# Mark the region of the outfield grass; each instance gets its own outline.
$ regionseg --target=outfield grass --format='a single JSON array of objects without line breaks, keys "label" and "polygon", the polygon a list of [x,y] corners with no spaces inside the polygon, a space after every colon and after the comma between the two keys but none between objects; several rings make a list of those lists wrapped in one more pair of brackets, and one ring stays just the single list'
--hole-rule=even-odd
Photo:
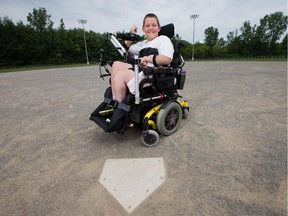
[{"label": "outfield grass", "polygon": [[0,73],[11,72],[25,71],[34,70],[50,69],[59,68],[75,67],[92,66],[96,64],[89,65],[85,64],[72,64],[70,65],[51,65],[33,66],[15,67],[0,68]]},{"label": "outfield grass", "polygon": [[[287,61],[287,57],[270,57],[272,58],[264,57],[256,57],[252,58],[246,57],[232,58],[228,58],[222,57],[224,58],[218,57],[214,57],[216,58],[207,58],[199,59],[195,59],[195,61]],[[191,61],[193,60],[189,60],[187,61]]]}]

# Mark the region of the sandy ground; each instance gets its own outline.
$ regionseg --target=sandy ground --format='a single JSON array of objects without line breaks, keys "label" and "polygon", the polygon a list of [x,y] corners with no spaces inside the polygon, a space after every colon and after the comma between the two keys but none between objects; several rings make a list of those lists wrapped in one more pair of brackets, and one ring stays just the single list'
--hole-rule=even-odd
[{"label": "sandy ground", "polygon": [[102,81],[98,76],[98,68],[93,66],[87,67],[5,73],[0,74],[0,110],[1,116],[0,171],[0,216],[37,215],[70,215],[123,216],[129,214],[107,191],[98,181],[106,159],[129,158],[163,157],[167,172],[167,180],[160,187],[129,215],[137,216],[148,215],[154,216],[199,215],[268,215],[287,215],[287,62],[189,62],[184,66],[188,72],[184,90],[179,92],[190,104],[190,111],[188,119],[182,121],[180,128],[176,133],[168,137],[161,137],[158,146],[151,148],[144,147],[141,143],[141,130],[130,129],[123,135],[115,133],[107,134],[94,123],[88,120],[90,114],[102,100],[104,91],[108,85],[108,79]]}]

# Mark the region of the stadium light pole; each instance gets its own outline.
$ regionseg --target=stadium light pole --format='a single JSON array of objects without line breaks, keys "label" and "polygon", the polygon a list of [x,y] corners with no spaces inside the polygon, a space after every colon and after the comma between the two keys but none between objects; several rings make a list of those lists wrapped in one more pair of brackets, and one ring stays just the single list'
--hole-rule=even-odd
[{"label": "stadium light pole", "polygon": [[199,16],[199,14],[192,14],[191,16],[190,14],[190,19],[193,19],[193,42],[192,46],[193,44],[192,51],[192,61],[194,61],[194,44],[195,30],[195,18],[196,20]]},{"label": "stadium light pole", "polygon": [[84,41],[85,47],[86,57],[87,63],[89,66],[89,62],[87,48],[86,40],[85,31],[84,24],[87,24],[87,20],[81,19],[78,20],[79,24],[82,24],[84,35]]}]

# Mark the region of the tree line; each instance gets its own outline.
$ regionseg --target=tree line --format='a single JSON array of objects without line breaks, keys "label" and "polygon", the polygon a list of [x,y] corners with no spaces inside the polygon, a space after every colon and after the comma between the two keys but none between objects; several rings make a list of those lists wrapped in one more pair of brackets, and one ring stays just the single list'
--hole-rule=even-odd
[{"label": "tree line", "polygon": [[[30,65],[38,65],[49,64],[51,65],[60,64],[86,63],[85,47],[83,39],[84,31],[82,28],[66,29],[63,19],[60,20],[59,26],[55,28],[50,16],[47,12],[45,8],[40,7],[38,10],[34,8],[32,12],[28,13],[26,25],[21,21],[14,23],[8,16],[0,17],[0,67],[12,67]],[[279,40],[287,30],[287,16],[283,16],[283,12],[275,12],[260,19],[260,25],[251,26],[249,21],[244,22],[242,27],[238,30],[228,32],[227,39],[219,38],[219,30],[212,26],[205,29],[205,34],[204,43],[195,42],[195,59],[210,57],[229,56],[287,56],[287,33],[282,41]],[[120,58],[118,53],[107,38],[106,33],[98,33],[91,31],[85,31],[89,61],[95,63],[99,61],[100,55],[100,49],[106,50],[107,59],[116,59]],[[192,44],[184,40],[177,34],[172,40],[179,41],[180,39],[182,45],[180,51],[184,59],[190,59],[192,54]]]}]

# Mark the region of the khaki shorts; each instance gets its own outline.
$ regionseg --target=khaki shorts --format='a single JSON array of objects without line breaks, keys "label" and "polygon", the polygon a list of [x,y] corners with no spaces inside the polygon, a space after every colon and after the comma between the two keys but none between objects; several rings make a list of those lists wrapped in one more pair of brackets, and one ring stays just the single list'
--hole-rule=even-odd
[{"label": "khaki shorts", "polygon": [[[127,84],[127,86],[129,90],[132,94],[135,94],[135,77],[131,79]],[[142,70],[139,74],[139,84],[145,77],[145,76]]]}]

